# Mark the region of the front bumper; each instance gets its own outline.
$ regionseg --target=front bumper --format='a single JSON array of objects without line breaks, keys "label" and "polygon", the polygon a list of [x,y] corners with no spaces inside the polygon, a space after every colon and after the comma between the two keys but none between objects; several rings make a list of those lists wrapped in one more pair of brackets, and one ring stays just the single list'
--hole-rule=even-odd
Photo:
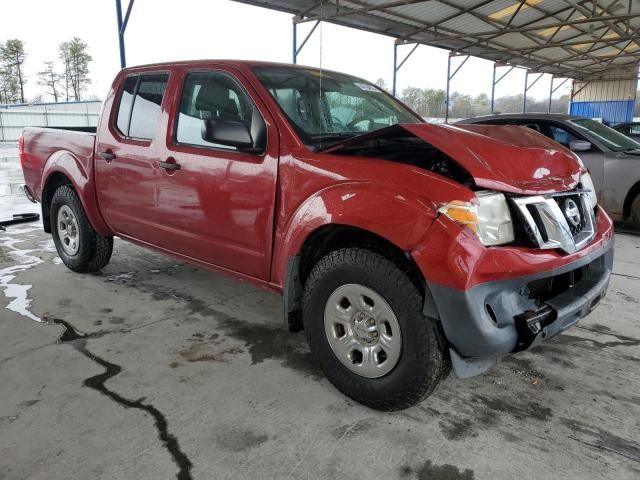
[{"label": "front bumper", "polygon": [[464,378],[482,373],[496,363],[497,359],[507,354],[526,349],[550,339],[571,326],[592,311],[606,293],[613,264],[613,238],[600,247],[574,261],[556,269],[504,280],[482,283],[464,291],[434,283],[427,282],[429,293],[425,308],[425,314],[439,318],[451,348],[452,363],[457,376]]}]

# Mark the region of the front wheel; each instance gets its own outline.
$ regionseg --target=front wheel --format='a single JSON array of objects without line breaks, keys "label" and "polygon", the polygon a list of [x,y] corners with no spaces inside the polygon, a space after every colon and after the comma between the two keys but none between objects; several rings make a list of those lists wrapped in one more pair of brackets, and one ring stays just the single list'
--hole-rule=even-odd
[{"label": "front wheel", "polygon": [[107,265],[111,257],[113,246],[113,237],[104,237],[97,234],[89,222],[79,198],[75,191],[69,186],[65,185],[56,190],[51,201],[50,216],[51,231],[58,255],[66,266],[75,272],[84,273],[97,271]]},{"label": "front wheel", "polygon": [[379,410],[396,410],[406,408],[420,401],[433,392],[438,383],[449,373],[450,362],[442,336],[435,322],[422,314],[422,295],[405,272],[392,261],[372,251],[356,248],[336,250],[323,258],[313,268],[305,285],[303,311],[304,327],[311,350],[328,379],[341,391],[358,402]]}]

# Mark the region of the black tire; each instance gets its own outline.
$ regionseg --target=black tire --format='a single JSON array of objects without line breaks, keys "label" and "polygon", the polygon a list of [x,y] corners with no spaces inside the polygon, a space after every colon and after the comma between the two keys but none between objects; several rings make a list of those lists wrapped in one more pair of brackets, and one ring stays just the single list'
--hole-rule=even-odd
[{"label": "black tire", "polygon": [[[88,273],[98,271],[108,264],[113,250],[113,237],[104,237],[97,234],[89,222],[80,200],[76,193],[70,186],[64,185],[56,190],[51,201],[50,216],[50,222],[51,230],[58,255],[66,266],[73,271],[81,273]],[[78,239],[78,244],[77,252],[70,254],[66,251],[61,242],[57,220],[59,210],[64,206],[69,207],[77,219]]]},{"label": "black tire", "polygon": [[[406,273],[392,261],[372,251],[356,248],[346,248],[332,252],[320,260],[312,270],[305,284],[303,300],[303,318],[307,339],[312,353],[327,377],[340,391],[362,404],[378,410],[391,411],[407,408],[421,401],[432,393],[440,381],[448,375],[450,370],[450,360],[443,336],[435,322],[422,314],[423,298],[419,291]],[[350,283],[357,283],[373,290],[383,297],[396,315],[401,330],[402,348],[398,362],[390,372],[380,378],[369,378],[361,376],[345,367],[333,352],[326,335],[324,324],[324,310],[328,299],[337,288]]]},{"label": "black tire", "polygon": [[640,193],[634,199],[631,204],[629,217],[628,217],[627,221],[630,227],[636,229],[640,229]]}]

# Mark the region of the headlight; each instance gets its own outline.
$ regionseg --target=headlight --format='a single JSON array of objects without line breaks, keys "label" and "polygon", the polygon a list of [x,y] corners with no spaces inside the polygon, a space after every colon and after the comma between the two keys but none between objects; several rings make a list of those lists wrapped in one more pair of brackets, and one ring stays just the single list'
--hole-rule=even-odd
[{"label": "headlight", "polygon": [[588,195],[592,208],[595,208],[597,204],[597,199],[595,187],[592,178],[588,172],[582,175],[580,181],[584,190],[590,191]]},{"label": "headlight", "polygon": [[440,207],[438,211],[452,220],[469,228],[476,234],[484,245],[488,246],[505,244],[514,241],[514,234],[511,216],[505,196],[499,193],[485,192],[478,192],[476,198],[477,202],[452,201]]}]

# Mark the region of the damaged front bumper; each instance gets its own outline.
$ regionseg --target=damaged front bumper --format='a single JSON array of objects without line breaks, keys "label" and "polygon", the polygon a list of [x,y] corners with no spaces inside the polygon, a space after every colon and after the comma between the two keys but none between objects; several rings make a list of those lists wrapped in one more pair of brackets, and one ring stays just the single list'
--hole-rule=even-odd
[{"label": "damaged front bumper", "polygon": [[535,346],[553,337],[570,327],[593,310],[606,293],[613,264],[613,238],[601,247],[575,261],[553,270],[509,279],[479,284],[466,291],[427,282],[429,293],[425,308],[425,315],[439,318],[449,343],[453,368],[458,377],[465,378],[484,373],[496,363],[500,357]]}]

